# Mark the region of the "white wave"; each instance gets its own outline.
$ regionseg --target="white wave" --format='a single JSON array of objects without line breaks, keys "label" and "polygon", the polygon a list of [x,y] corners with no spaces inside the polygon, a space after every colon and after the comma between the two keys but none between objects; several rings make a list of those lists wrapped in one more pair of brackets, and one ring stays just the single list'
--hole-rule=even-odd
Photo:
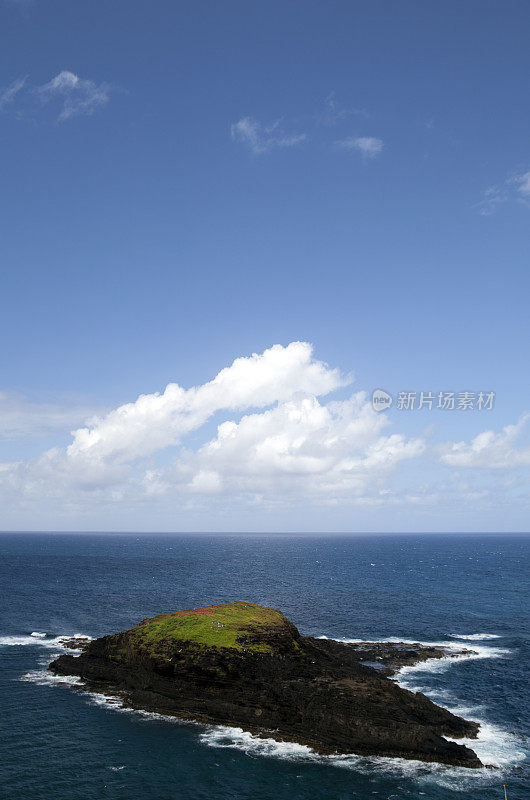
[{"label": "white wave", "polygon": [[[489,722],[481,720],[479,734],[477,739],[464,739],[454,740],[473,749],[484,764],[492,764],[500,769],[506,769],[520,764],[525,761],[527,754],[523,748],[522,743],[516,736]],[[448,709],[455,713],[461,715],[466,713],[469,709],[456,707]]]},{"label": "white wave", "polygon": [[20,636],[0,636],[0,646],[17,646],[32,645],[34,646],[40,643],[37,639],[31,636],[25,635]]},{"label": "white wave", "polygon": [[126,710],[123,706],[123,699],[114,695],[91,692],[86,692],[85,696],[94,704],[100,706],[107,708],[111,708],[115,710]]},{"label": "white wave", "polygon": [[[132,708],[126,705],[123,697],[108,693],[88,691],[84,691],[83,694],[91,704],[117,712],[134,715],[136,717],[144,720],[159,721],[179,724],[190,724],[183,720],[178,717],[155,712]],[[77,683],[83,685],[83,681],[79,678]]]},{"label": "white wave", "polygon": [[67,649],[73,652],[78,652],[73,648],[65,648],[63,641],[68,640],[76,639],[83,640],[91,640],[92,637],[81,633],[71,634],[64,634],[53,637],[43,633],[34,632],[28,635],[28,634],[5,636],[0,636],[0,646],[40,646],[51,649]]},{"label": "white wave", "polygon": [[469,648],[465,642],[439,641],[423,641],[398,637],[389,637],[375,640],[341,638],[336,640],[323,635],[317,638],[335,641],[344,644],[377,644],[386,643],[439,648],[447,652],[446,656],[426,660],[409,667],[402,667],[398,672],[403,675],[406,671],[437,672],[442,672],[457,661],[464,661],[489,658],[500,658],[510,655],[512,651],[508,649],[474,644]]},{"label": "white wave", "polygon": [[341,755],[320,755],[309,747],[292,742],[278,741],[273,738],[256,736],[240,728],[227,726],[211,726],[199,736],[202,743],[211,747],[237,749],[249,755],[279,758],[283,760],[301,762],[312,762],[351,770],[363,775],[379,777],[383,774],[398,778],[407,778],[425,786],[434,784],[456,791],[463,792],[478,786],[498,783],[499,772],[486,769],[471,770],[463,768],[414,760],[376,756],[367,757],[353,754]]},{"label": "white wave", "polygon": [[272,738],[259,737],[237,727],[227,726],[209,726],[207,730],[199,736],[200,741],[209,746],[221,748],[229,748],[242,750],[248,754],[277,757],[291,759],[306,759],[316,755],[311,748],[297,743],[278,741]]},{"label": "white wave", "polygon": [[510,654],[510,650],[487,646],[473,645],[473,650],[468,653],[456,653],[436,659],[429,659],[411,666],[402,667],[393,678],[400,687],[416,692],[420,691],[454,714],[476,721],[480,725],[477,739],[460,739],[454,740],[473,749],[484,764],[492,765],[500,769],[512,767],[521,763],[526,757],[522,744],[516,736],[491,723],[482,716],[485,711],[484,705],[472,706],[459,704],[454,699],[451,704],[451,693],[444,695],[439,689],[418,685],[416,681],[421,674],[443,673],[456,662],[503,657]]},{"label": "white wave", "polygon": [[[441,657],[428,659],[410,666],[402,666],[396,674],[396,681],[401,685],[408,681],[409,676],[421,673],[443,673],[456,663],[485,659],[496,659],[506,657],[512,653],[509,649],[498,648],[476,645],[471,649],[466,648],[466,652],[462,652],[462,646],[457,646],[451,647],[449,643],[431,643],[432,646],[442,647],[448,654]],[[405,688],[411,688],[408,684]]]},{"label": "white wave", "polygon": [[[89,702],[95,705],[123,713],[131,714],[146,720],[154,720],[177,723],[187,724],[186,720],[164,714],[131,708],[124,704],[124,697],[107,693],[84,690],[83,695]],[[86,685],[84,680],[78,676],[72,675],[62,675],[53,673],[48,669],[49,655],[41,661],[41,668],[25,672],[18,680],[44,686],[65,685],[72,687],[82,687]],[[85,638],[83,635],[77,636]],[[68,651],[73,650],[68,647]],[[66,637],[57,637],[61,639]]]},{"label": "white wave", "polygon": [[34,683],[38,685],[52,685],[65,684],[69,686],[83,685],[83,681],[78,676],[62,675],[54,674],[45,668],[43,669],[31,670],[21,676],[20,680]]},{"label": "white wave", "polygon": [[484,633],[477,633],[473,634],[466,634],[468,635],[460,634],[449,634],[454,638],[470,641],[495,640],[494,639],[502,638],[500,635]]}]

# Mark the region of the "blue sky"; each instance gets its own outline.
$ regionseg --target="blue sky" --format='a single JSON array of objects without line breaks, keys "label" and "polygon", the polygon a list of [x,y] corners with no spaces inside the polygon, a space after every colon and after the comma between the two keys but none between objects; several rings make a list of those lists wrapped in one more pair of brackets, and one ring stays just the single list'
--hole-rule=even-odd
[{"label": "blue sky", "polygon": [[[523,2],[138,2],[88,3],[0,0],[1,258],[2,263],[0,489],[6,527],[17,529],[269,530],[527,530],[530,452],[524,414],[529,410],[528,345],[530,170],[528,4]],[[208,413],[180,429],[182,408],[172,408],[162,420],[152,407],[143,422],[158,446],[133,448],[137,407],[114,449],[99,450],[114,409],[176,383],[185,388],[205,385],[237,359],[267,352],[276,344],[285,348],[257,362],[261,370],[279,369],[274,391],[259,386],[244,402],[211,401]],[[338,412],[333,404],[380,387],[397,397],[398,391],[495,391],[492,411],[399,411],[364,416],[358,401]],[[310,375],[321,360],[346,376],[325,391]],[[229,452],[219,445],[218,424],[236,424],[237,447]],[[89,419],[95,450],[68,451]],[[368,437],[349,429],[351,413],[371,430]],[[313,350],[290,348],[294,342],[312,342]],[[239,367],[227,392],[238,393]]]}]

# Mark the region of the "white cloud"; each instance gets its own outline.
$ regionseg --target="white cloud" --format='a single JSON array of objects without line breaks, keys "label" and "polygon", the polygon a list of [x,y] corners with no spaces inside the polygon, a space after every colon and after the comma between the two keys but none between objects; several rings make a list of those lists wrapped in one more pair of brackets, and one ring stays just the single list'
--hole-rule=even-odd
[{"label": "white cloud", "polygon": [[515,447],[523,432],[527,421],[530,417],[530,414],[524,414],[515,425],[510,425],[503,428],[501,434],[490,430],[482,432],[469,442],[448,443],[442,449],[440,460],[445,464],[452,467],[503,470],[510,470],[518,467],[530,465],[530,446]]},{"label": "white cloud", "polygon": [[[242,524],[254,526],[254,515],[278,514],[279,528],[289,514],[311,526],[312,514],[321,514],[319,526],[326,526],[327,514],[342,513],[343,524],[358,527],[362,518],[372,528],[371,509],[401,516],[400,528],[408,528],[407,509],[413,507],[417,526],[421,513],[436,514],[435,528],[447,512],[466,515],[471,504],[478,513],[523,506],[528,495],[523,468],[530,465],[530,448],[521,442],[524,425],[530,414],[498,433],[488,430],[468,442],[452,442],[427,450],[425,434],[412,438],[391,430],[392,414],[374,412],[363,391],[339,400],[325,396],[348,385],[352,379],[314,358],[311,345],[300,341],[286,346],[276,345],[259,354],[237,359],[209,381],[189,388],[170,383],[163,392],[146,394],[74,430],[69,447],[53,447],[36,458],[0,464],[0,496],[11,515],[9,523],[41,527],[44,513],[52,528],[60,517],[65,528],[83,527],[90,518],[100,528],[112,517],[115,527],[156,524],[164,516],[166,528],[178,528],[186,514],[201,515],[203,528]],[[63,430],[70,412],[58,404],[39,405],[4,393],[0,398],[3,421],[0,437],[35,436]],[[450,470],[445,480],[434,455]],[[217,423],[216,433],[211,432],[212,417]]]},{"label": "white cloud", "polygon": [[388,473],[399,461],[421,455],[426,447],[422,439],[407,440],[400,434],[385,436],[381,431],[389,424],[385,416],[375,413],[362,391],[345,401],[322,403],[314,396],[297,396],[263,412],[246,415],[238,422],[228,421],[218,426],[217,436],[194,453],[185,453],[173,469],[160,473],[158,479],[168,485],[170,481],[187,484],[195,490],[201,489],[205,493],[224,491],[231,493],[259,494],[279,500],[291,497],[304,498],[306,502],[321,502],[376,494]]},{"label": "white cloud", "polygon": [[530,197],[530,170],[517,176],[513,179],[516,185],[518,193],[524,197]]},{"label": "white cloud", "polygon": [[274,148],[292,147],[304,141],[307,137],[305,133],[293,134],[284,133],[280,127],[280,122],[277,121],[270,125],[264,126],[258,121],[250,117],[245,117],[231,125],[231,135],[233,140],[245,144],[255,154],[263,154]]},{"label": "white cloud", "polygon": [[286,347],[276,345],[260,354],[236,359],[231,366],[221,370],[212,381],[187,390],[174,383],[168,385],[163,393],[142,395],[134,402],[119,407],[104,417],[94,420],[91,426],[74,431],[74,440],[67,450],[68,458],[123,463],[147,456],[161,449],[178,443],[182,436],[200,427],[216,412],[223,410],[241,410],[251,407],[261,408],[276,402],[282,402],[301,392],[317,396],[326,394],[348,382],[336,369],[329,369],[324,363],[313,359],[311,345],[303,342],[293,342]]},{"label": "white cloud", "polygon": [[0,110],[5,110],[9,106],[13,106],[13,112],[19,116],[33,114],[36,109],[59,102],[60,106],[58,121],[65,121],[75,116],[92,114],[109,102],[112,87],[105,83],[97,84],[91,80],[81,78],[69,70],[63,70],[45,84],[37,87],[30,85],[27,76],[14,81],[0,92]]},{"label": "white cloud", "polygon": [[40,88],[40,91],[44,93],[47,92],[51,93],[58,92],[66,93],[78,87],[80,82],[78,76],[69,71],[62,71],[47,83]]},{"label": "white cloud", "polygon": [[64,121],[78,115],[91,115],[109,101],[111,89],[109,85],[104,83],[97,85],[94,81],[80,78],[71,71],[63,70],[47,83],[39,87],[37,91],[44,102],[48,102],[57,97],[62,99],[62,108],[57,121]]},{"label": "white cloud", "polygon": [[25,86],[27,78],[23,77],[15,80],[7,87],[0,92],[0,110],[14,101],[17,95]]},{"label": "white cloud", "polygon": [[325,99],[325,113],[321,119],[324,124],[332,126],[353,115],[355,115],[367,119],[370,115],[365,109],[357,108],[350,108],[343,106],[337,101],[335,91],[332,91]]},{"label": "white cloud", "polygon": [[[386,434],[382,431],[389,423],[384,414],[376,414],[361,391],[347,400],[323,402],[320,398],[352,381],[313,357],[311,344],[295,341],[287,346],[275,345],[261,354],[237,359],[208,382],[188,389],[170,383],[163,393],[146,394],[74,431],[72,443],[64,450],[55,447],[34,460],[2,465],[0,476],[4,491],[20,498],[48,497],[71,502],[79,493],[118,501],[161,496],[180,498],[218,495],[277,503],[294,501],[317,504],[353,500],[367,502],[384,490],[384,480],[398,462],[420,456],[426,447],[422,439],[407,440],[402,434]],[[214,414],[225,413],[214,438],[194,449],[181,449],[165,467],[158,466],[151,460],[160,451],[179,444],[187,434],[202,427]]]},{"label": "white cloud", "polygon": [[337,145],[347,150],[360,152],[365,158],[373,158],[377,156],[382,152],[384,145],[383,140],[373,137],[348,137],[337,142]]},{"label": "white cloud", "polygon": [[513,174],[500,185],[490,187],[485,191],[483,199],[475,206],[483,217],[493,215],[499,206],[509,202],[518,202],[526,205],[530,205],[530,170],[524,172]]}]

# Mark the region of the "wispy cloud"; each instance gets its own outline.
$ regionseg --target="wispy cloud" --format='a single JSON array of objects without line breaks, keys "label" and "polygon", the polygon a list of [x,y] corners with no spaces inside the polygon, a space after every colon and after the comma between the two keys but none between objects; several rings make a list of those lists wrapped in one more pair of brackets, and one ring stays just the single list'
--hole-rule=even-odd
[{"label": "wispy cloud", "polygon": [[45,106],[59,104],[58,122],[63,122],[75,116],[91,115],[109,102],[112,87],[106,83],[98,84],[90,79],[83,79],[69,70],[63,70],[46,83],[39,86],[31,86],[27,77],[19,78],[0,91],[0,110],[6,110],[8,106],[13,106],[18,114],[34,113],[37,108]]},{"label": "wispy cloud", "polygon": [[525,200],[530,198],[530,170],[526,172],[516,176],[511,180],[515,183],[517,191]]},{"label": "wispy cloud", "polygon": [[279,120],[269,125],[264,125],[253,118],[248,116],[242,118],[231,126],[231,133],[232,139],[245,145],[255,154],[263,154],[275,148],[294,147],[307,139],[306,133],[287,133],[282,130]]},{"label": "wispy cloud", "polygon": [[78,115],[90,115],[109,102],[111,87],[105,83],[97,85],[94,81],[80,78],[69,70],[63,70],[47,83],[39,87],[37,91],[44,102],[48,102],[56,98],[60,98],[62,102],[62,109],[58,117],[58,121],[64,121]]},{"label": "wispy cloud", "polygon": [[325,99],[325,112],[321,119],[323,123],[332,126],[352,116],[358,116],[367,119],[371,116],[365,109],[359,108],[353,108],[342,105],[337,101],[335,91],[332,91]]},{"label": "wispy cloud", "polygon": [[337,142],[335,143],[342,148],[351,151],[356,151],[362,154],[363,157],[373,159],[383,151],[384,143],[382,139],[374,137],[355,137],[351,136]]},{"label": "wispy cloud", "polygon": [[16,97],[26,84],[27,77],[23,77],[15,80],[8,86],[0,92],[0,110],[4,108],[7,105],[13,102]]},{"label": "wispy cloud", "polygon": [[334,142],[323,132],[323,126],[330,128],[350,118],[354,115],[367,119],[371,116],[364,109],[342,106],[336,99],[335,92],[331,92],[324,100],[325,111],[320,110],[306,119],[305,131],[293,132],[284,128],[283,120],[278,119],[268,125],[251,116],[245,116],[231,125],[230,132],[233,141],[244,145],[256,155],[262,155],[276,148],[290,148],[310,139],[328,149],[335,146],[347,151],[357,151],[366,159],[372,159],[380,155],[384,146],[383,140],[372,136],[349,136]]},{"label": "wispy cloud", "polygon": [[40,402],[31,401],[26,397],[10,392],[0,391],[0,441],[5,441],[43,437],[56,432],[70,432],[72,427],[76,427],[90,418],[94,417],[95,409],[85,405],[54,402]]},{"label": "wispy cloud", "polygon": [[502,205],[509,202],[516,202],[523,203],[530,206],[530,170],[512,175],[501,184],[489,187],[485,192],[482,200],[475,206],[482,216],[490,216]]},{"label": "wispy cloud", "polygon": [[434,129],[435,125],[435,120],[434,116],[432,116],[424,122],[424,129],[428,131],[432,131]]}]

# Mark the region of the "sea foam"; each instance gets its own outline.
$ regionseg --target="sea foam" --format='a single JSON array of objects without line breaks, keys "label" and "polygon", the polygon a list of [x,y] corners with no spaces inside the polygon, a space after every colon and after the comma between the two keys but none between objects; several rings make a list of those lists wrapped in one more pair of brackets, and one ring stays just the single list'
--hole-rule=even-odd
[{"label": "sea foam", "polygon": [[58,636],[49,636],[45,633],[35,632],[28,634],[5,636],[0,636],[0,646],[40,646],[52,649],[67,649],[76,652],[75,648],[66,648],[62,642],[66,640],[78,639],[83,640],[90,640],[91,637],[81,633],[71,634],[65,634]]}]

